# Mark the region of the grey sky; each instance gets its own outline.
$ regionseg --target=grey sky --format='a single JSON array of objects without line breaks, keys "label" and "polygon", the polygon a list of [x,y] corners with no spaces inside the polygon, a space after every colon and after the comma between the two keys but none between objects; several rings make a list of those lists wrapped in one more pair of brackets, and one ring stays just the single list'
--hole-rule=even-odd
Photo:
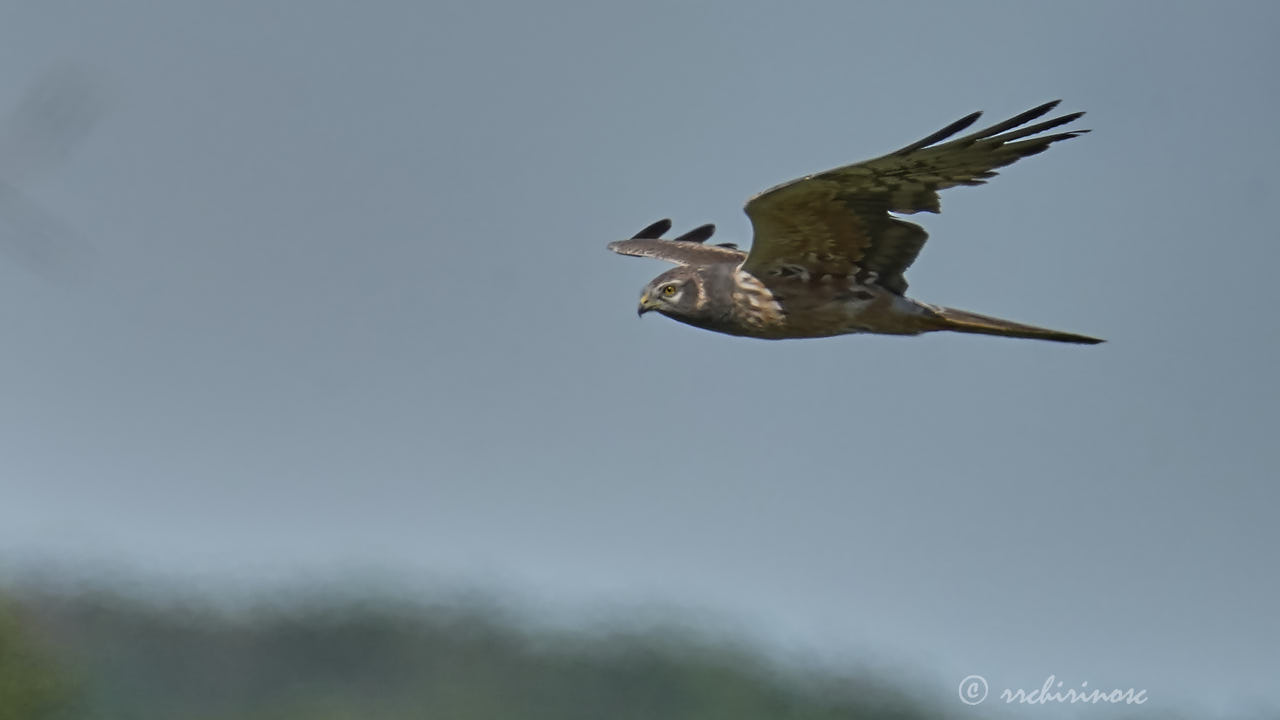
[{"label": "grey sky", "polygon": [[[968,673],[984,673],[994,686],[1037,687],[1049,673],[1076,683],[1146,687],[1159,702],[1272,702],[1280,643],[1277,506],[1280,328],[1272,313],[1280,240],[1275,229],[1280,6],[1273,3],[642,3],[625,4],[25,2],[0,8],[0,111],[56,67],[85,67],[106,100],[102,120],[60,163],[19,183],[24,197],[67,229],[69,271],[31,267],[16,253],[1,254],[0,560],[55,559],[194,578],[260,582],[375,567],[408,579],[490,584],[561,607],[584,603],[681,604],[735,619],[767,641],[838,655],[888,657],[925,670],[943,697]],[[932,238],[908,276],[916,298],[1109,339],[1098,348],[949,335],[769,343],[715,335],[633,312],[640,287],[665,266],[609,254],[603,246],[665,216],[681,230],[716,221],[724,240],[750,241],[742,202],[765,186],[903,146],[978,108],[993,122],[1058,96],[1095,131],[1007,169],[987,187],[947,191],[942,215],[921,218]],[[27,231],[0,217],[0,243],[17,248]]]}]

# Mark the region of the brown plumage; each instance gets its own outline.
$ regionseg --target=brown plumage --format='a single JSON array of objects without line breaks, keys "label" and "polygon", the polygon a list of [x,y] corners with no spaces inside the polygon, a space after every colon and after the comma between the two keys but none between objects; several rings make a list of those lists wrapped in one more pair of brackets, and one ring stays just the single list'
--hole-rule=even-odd
[{"label": "brown plumage", "polygon": [[640,313],[655,310],[682,322],[730,334],[771,339],[818,337],[861,332],[910,335],[941,330],[1092,344],[1101,340],[923,303],[906,297],[905,273],[929,237],[921,227],[892,215],[940,211],[938,191],[959,185],[977,185],[996,175],[996,169],[1047,149],[1052,143],[1078,136],[1088,130],[1072,130],[1046,135],[1039,134],[1078,119],[1083,113],[1073,113],[1022,127],[1058,106],[1055,100],[985,129],[948,141],[977,120],[981,113],[972,114],[919,141],[885,156],[804,177],[772,188],[751,198],[744,208],[755,230],[749,254],[731,245],[707,245],[715,226],[703,225],[671,241],[660,238],[671,226],[670,220],[657,221],[628,240],[611,243],[610,249],[622,254],[658,258],[679,265],[651,282],[642,295]]}]

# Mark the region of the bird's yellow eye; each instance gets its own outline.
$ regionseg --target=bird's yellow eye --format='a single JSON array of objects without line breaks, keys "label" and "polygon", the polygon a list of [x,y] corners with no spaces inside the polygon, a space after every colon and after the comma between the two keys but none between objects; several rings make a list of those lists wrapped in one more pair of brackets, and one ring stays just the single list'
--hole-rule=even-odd
[{"label": "bird's yellow eye", "polygon": [[676,289],[675,285],[665,285],[661,291],[663,295],[668,297],[672,296],[676,293]]}]

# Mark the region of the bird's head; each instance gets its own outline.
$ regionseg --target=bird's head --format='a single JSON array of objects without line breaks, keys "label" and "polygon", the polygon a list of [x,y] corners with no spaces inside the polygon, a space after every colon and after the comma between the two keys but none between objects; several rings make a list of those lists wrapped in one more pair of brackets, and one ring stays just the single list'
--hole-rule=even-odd
[{"label": "bird's head", "polygon": [[704,287],[704,281],[698,269],[690,266],[678,266],[656,277],[646,286],[641,295],[637,314],[642,315],[652,310],[679,320],[686,320],[700,316],[706,305],[706,293]]}]

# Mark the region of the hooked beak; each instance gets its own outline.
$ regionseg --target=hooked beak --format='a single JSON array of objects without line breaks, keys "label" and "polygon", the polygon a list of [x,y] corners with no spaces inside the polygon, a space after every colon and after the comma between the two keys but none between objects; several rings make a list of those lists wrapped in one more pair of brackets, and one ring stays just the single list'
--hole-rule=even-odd
[{"label": "hooked beak", "polygon": [[650,299],[649,295],[646,293],[641,296],[638,308],[637,309],[637,316],[641,317],[646,313],[654,309],[655,305]]}]

